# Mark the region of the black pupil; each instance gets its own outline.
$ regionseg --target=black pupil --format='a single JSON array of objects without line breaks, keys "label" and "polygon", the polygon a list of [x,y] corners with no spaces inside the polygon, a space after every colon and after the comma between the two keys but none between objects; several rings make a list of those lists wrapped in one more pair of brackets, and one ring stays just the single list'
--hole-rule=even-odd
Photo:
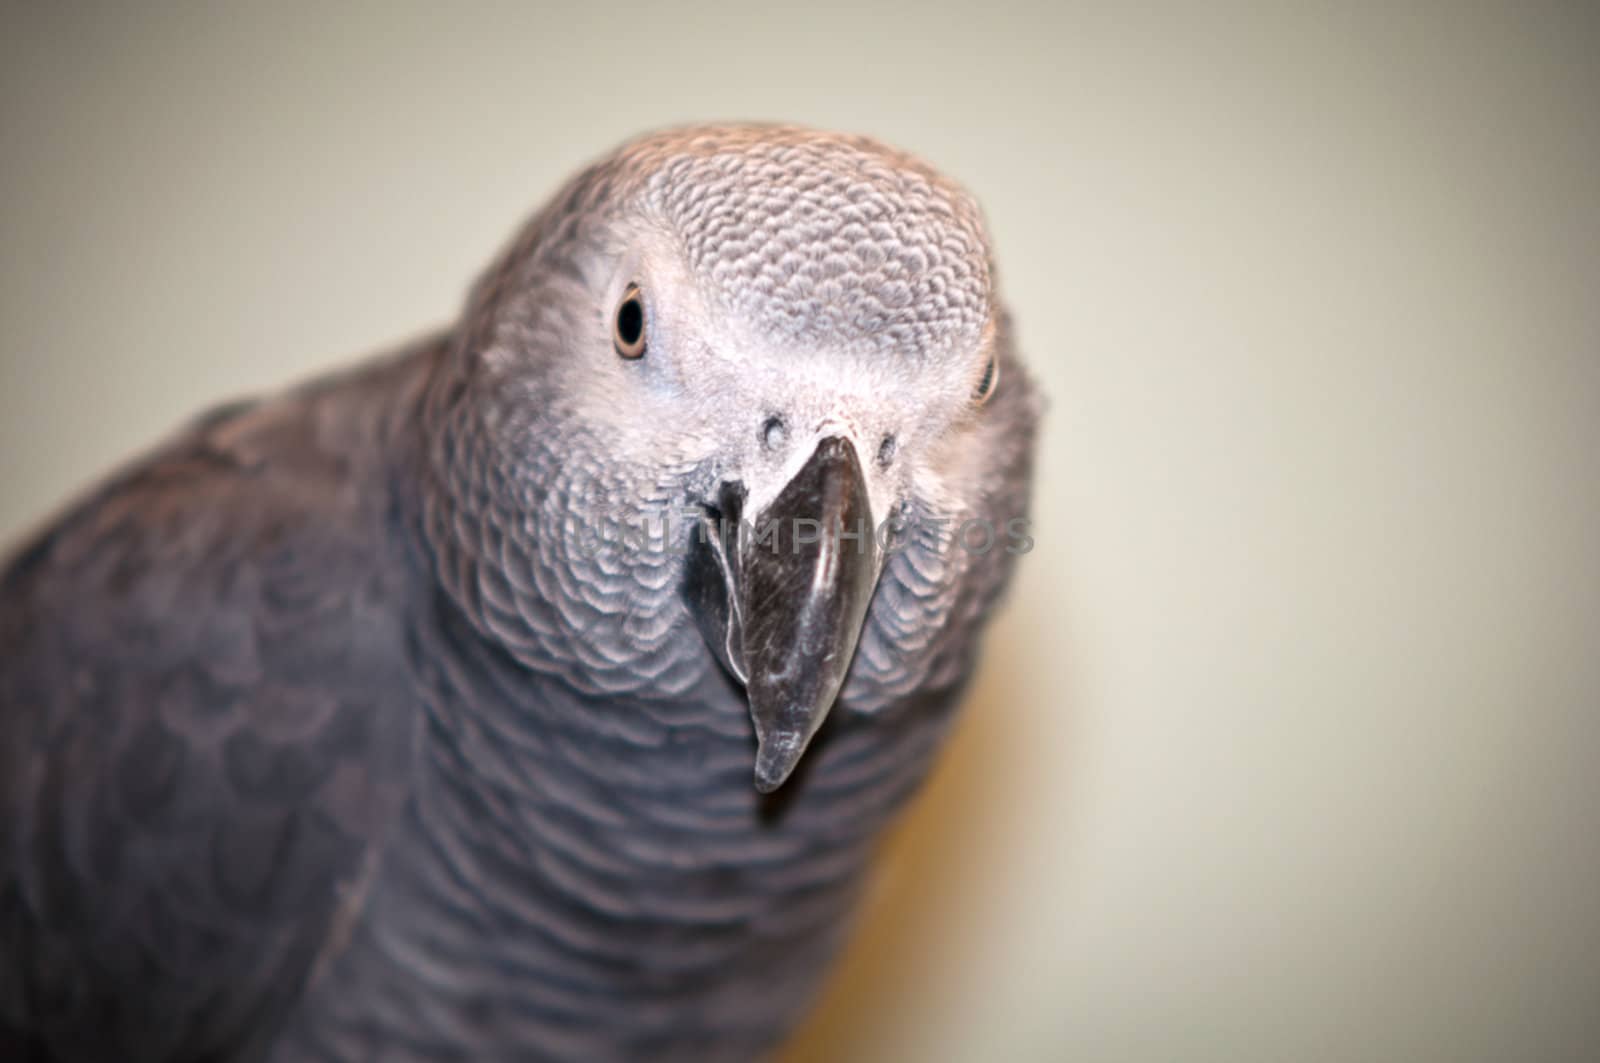
[{"label": "black pupil", "polygon": [[984,374],[978,386],[976,393],[979,398],[985,396],[993,385],[996,365],[995,361],[991,359],[986,366]]},{"label": "black pupil", "polygon": [[631,347],[637,343],[642,335],[643,321],[643,313],[640,301],[636,298],[628,298],[619,306],[616,325],[618,337],[624,345]]}]

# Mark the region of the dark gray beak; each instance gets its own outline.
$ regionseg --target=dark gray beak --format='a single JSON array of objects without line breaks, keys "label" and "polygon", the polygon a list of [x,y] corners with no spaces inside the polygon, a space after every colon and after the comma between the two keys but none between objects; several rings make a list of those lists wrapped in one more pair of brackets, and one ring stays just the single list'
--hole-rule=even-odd
[{"label": "dark gray beak", "polygon": [[745,685],[758,742],[754,786],[764,794],[776,790],[789,777],[835,701],[850,665],[878,576],[878,558],[865,479],[853,445],[842,435],[824,438],[806,464],[761,513],[745,516],[742,484],[724,484],[715,507],[708,508],[690,551],[686,588],[689,604],[705,639],[725,668]]}]

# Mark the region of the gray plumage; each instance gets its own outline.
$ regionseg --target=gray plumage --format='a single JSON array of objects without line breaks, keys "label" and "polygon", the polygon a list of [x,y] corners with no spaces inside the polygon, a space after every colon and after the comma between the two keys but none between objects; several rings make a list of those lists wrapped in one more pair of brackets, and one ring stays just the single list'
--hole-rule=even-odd
[{"label": "gray plumage", "polygon": [[[96,491],[11,559],[0,582],[0,1059],[750,1059],[773,1045],[803,1012],[840,937],[875,840],[927,771],[972,663],[983,618],[1010,573],[1006,523],[1025,515],[1037,399],[1010,346],[979,212],[967,194],[917,161],[870,141],[784,127],[713,127],[644,137],[579,175],[536,216],[477,285],[457,326],[404,350],[274,399],[218,410]],[[790,610],[755,602],[743,643],[715,653],[684,575],[695,527],[662,515],[708,511],[728,483],[748,512],[781,510],[807,474],[854,485],[856,504],[906,529],[902,548],[874,560],[864,619],[823,617],[844,641],[812,658],[751,642]],[[761,669],[779,658],[837,678],[816,686],[813,706],[760,705]],[[643,357],[620,357],[613,316],[634,285],[644,294]],[[952,543],[964,520],[1000,531],[987,551]],[[650,534],[595,535],[601,524]]]}]

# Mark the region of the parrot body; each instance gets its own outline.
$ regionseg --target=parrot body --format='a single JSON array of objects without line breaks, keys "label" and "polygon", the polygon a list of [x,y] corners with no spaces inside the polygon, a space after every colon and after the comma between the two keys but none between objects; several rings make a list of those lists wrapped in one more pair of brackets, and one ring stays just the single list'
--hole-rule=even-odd
[{"label": "parrot body", "polygon": [[[0,1058],[30,1060],[752,1058],[771,1048],[802,1014],[840,941],[875,840],[928,770],[974,659],[977,635],[1015,560],[1005,528],[1024,514],[1037,402],[1009,347],[975,207],[931,170],[872,142],[782,127],[710,127],[644,137],[580,175],[538,215],[479,283],[459,324],[402,350],[276,398],[217,411],[103,486],[21,550],[0,580]],[[732,511],[783,520],[893,515],[904,532],[898,548],[797,537],[782,550],[699,534]],[[949,540],[966,519],[1000,530],[991,550],[959,550]]]}]

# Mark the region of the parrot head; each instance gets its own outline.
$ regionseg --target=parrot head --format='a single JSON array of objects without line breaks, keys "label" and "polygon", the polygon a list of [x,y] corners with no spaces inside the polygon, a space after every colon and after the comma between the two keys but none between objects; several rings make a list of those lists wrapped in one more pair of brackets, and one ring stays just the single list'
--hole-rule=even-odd
[{"label": "parrot head", "polygon": [[[564,476],[570,505],[635,517],[669,513],[680,530],[660,540],[656,566],[622,558],[614,567],[634,573],[611,612],[631,614],[633,646],[666,637],[643,619],[666,585],[721,668],[744,688],[756,737],[755,785],[768,793],[787,779],[843,689],[901,520],[913,512],[978,513],[996,462],[993,396],[1006,359],[987,237],[979,208],[964,191],[920,162],[872,141],[789,127],[729,126],[667,132],[638,140],[579,176],[539,214],[476,289],[463,338],[494,391],[477,404],[500,440],[556,436],[564,441],[557,465],[534,488],[549,493],[551,476]],[[922,573],[931,586],[954,577],[932,568]]]}]

